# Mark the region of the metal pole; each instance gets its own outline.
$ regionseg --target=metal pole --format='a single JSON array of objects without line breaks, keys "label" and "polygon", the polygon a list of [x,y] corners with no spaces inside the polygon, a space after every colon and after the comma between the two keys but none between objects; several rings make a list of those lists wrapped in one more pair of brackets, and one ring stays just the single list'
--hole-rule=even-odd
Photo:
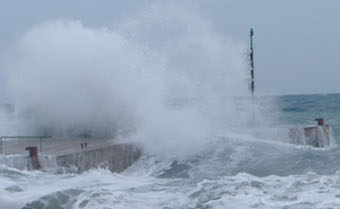
[{"label": "metal pole", "polygon": [[4,153],[3,152],[3,148],[2,147],[3,143],[3,139],[4,138],[0,137],[1,149],[1,153],[0,154]]},{"label": "metal pole", "polygon": [[253,42],[253,38],[254,32],[253,28],[251,28],[250,33],[250,59],[251,73],[250,71],[251,77],[251,84],[250,84],[252,95],[253,100],[254,98],[255,89],[254,80],[255,82],[254,77],[254,57]]}]

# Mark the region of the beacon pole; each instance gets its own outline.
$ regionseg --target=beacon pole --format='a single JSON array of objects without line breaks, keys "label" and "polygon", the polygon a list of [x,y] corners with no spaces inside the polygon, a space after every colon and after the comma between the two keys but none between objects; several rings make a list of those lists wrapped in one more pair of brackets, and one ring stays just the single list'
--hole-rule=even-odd
[{"label": "beacon pole", "polygon": [[253,41],[254,32],[253,28],[251,28],[250,33],[250,88],[252,95],[252,100],[254,101],[255,86],[254,83],[254,58]]},{"label": "beacon pole", "polygon": [[255,124],[255,112],[254,108],[255,98],[255,86],[254,81],[255,83],[254,76],[254,56],[253,41],[254,31],[252,27],[250,30],[250,88],[252,99],[252,123]]}]

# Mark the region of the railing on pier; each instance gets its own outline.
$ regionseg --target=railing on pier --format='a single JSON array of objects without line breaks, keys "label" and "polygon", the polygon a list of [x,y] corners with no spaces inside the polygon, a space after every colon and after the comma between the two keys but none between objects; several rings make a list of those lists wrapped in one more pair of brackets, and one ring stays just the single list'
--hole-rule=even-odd
[{"label": "railing on pier", "polygon": [[42,139],[49,138],[53,137],[51,136],[0,136],[0,154],[3,154],[3,139],[35,139],[39,140],[39,147],[40,147],[39,151],[42,152],[43,148],[42,143]]}]

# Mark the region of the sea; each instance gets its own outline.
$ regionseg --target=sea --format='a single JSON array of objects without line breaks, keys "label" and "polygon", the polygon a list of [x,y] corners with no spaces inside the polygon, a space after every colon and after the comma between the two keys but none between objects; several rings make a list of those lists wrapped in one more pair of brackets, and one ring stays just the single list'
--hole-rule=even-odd
[{"label": "sea", "polygon": [[4,165],[0,165],[0,209],[74,209],[78,208],[87,209],[145,209],[253,209],[333,209],[340,208],[340,149],[338,145],[340,141],[340,94],[321,94],[317,95],[290,95],[270,97],[275,100],[278,105],[280,113],[276,124],[296,126],[303,124],[312,125],[316,123],[313,119],[321,117],[325,119],[325,123],[332,126],[332,138],[334,142],[332,146],[325,148],[316,148],[308,146],[295,145],[271,140],[264,140],[245,134],[228,132],[212,136],[217,138],[194,154],[178,158],[175,156],[167,157],[144,151],[139,160],[122,173],[113,173],[105,169],[93,169],[81,174],[70,173],[58,174],[51,172],[20,170]]}]

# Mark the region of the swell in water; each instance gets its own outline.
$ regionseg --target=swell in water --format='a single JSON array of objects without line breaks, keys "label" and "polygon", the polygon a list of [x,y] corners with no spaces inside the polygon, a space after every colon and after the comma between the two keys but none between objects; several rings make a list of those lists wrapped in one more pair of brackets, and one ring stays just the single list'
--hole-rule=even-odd
[{"label": "swell in water", "polygon": [[[264,130],[279,120],[294,122],[291,116],[302,116],[295,108],[282,108],[282,116],[274,102],[257,105],[248,100],[247,85],[247,63],[244,57],[245,46],[228,39],[215,31],[210,22],[187,10],[171,5],[155,5],[118,25],[107,28],[94,29],[83,25],[80,21],[57,20],[44,23],[29,30],[17,43],[3,65],[8,77],[7,88],[15,107],[11,114],[3,114],[1,130],[2,135],[49,134],[65,137],[83,135],[94,137],[107,136],[116,137],[142,144],[144,152],[139,161],[122,174],[113,174],[104,169],[95,169],[82,174],[64,174],[44,173],[37,171],[21,171],[2,164],[0,170],[0,208],[223,208],[339,208],[338,177],[339,148],[335,146],[328,149],[317,149],[292,145],[252,136],[248,131],[255,124],[250,122],[254,114]],[[313,110],[303,114],[306,123],[314,119]],[[340,120],[329,117],[330,122]]]},{"label": "swell in water", "polygon": [[131,167],[122,174],[113,174],[109,171],[104,169],[94,169],[82,174],[62,174],[44,173],[37,171],[21,171],[4,166],[0,167],[0,175],[1,183],[0,193],[2,208],[145,208],[337,208],[339,195],[338,189],[340,177],[338,172],[340,151],[337,147],[328,149],[317,149],[280,143],[264,141],[245,136],[229,135],[229,137],[222,137],[204,149],[201,153],[185,159],[165,158],[158,155],[143,154],[141,158]]}]

